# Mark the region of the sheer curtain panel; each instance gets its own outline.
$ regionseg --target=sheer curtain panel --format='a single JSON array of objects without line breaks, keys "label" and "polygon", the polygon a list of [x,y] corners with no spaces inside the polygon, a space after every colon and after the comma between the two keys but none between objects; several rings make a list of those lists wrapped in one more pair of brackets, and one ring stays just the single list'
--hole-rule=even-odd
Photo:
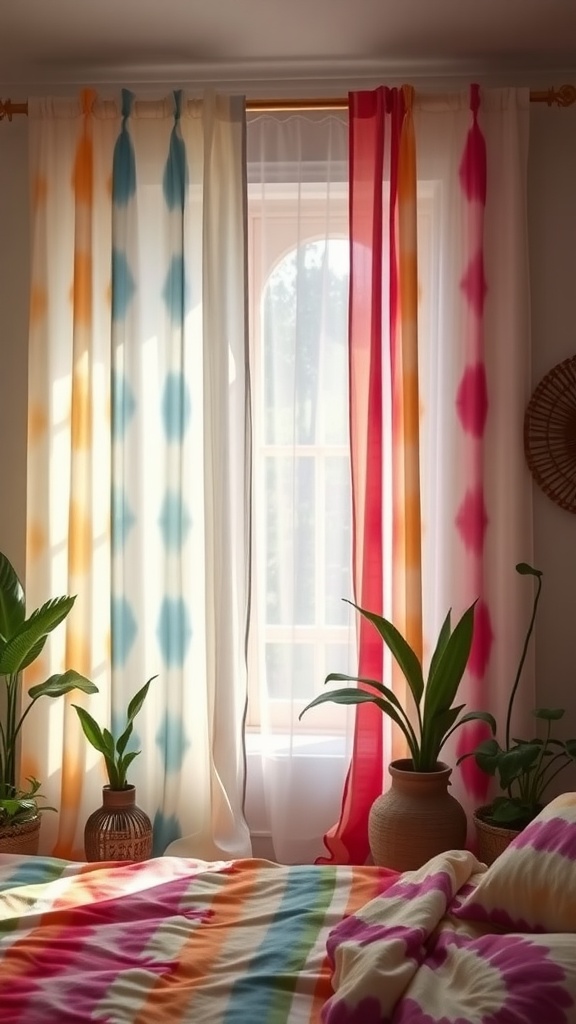
[{"label": "sheer curtain panel", "polygon": [[[530,388],[530,341],[526,189],[529,96],[527,90],[482,90],[476,86],[450,95],[414,95],[412,88],[384,89],[350,95],[351,280],[350,381],[354,519],[354,584],[359,603],[392,619],[424,659],[425,672],[438,631],[450,607],[456,619],[473,600],[478,599],[472,655],[459,697],[471,709],[490,710],[501,720],[529,616],[530,592],[519,585],[515,565],[532,557],[531,486],[522,447],[523,412]],[[388,784],[387,764],[401,752],[387,723],[369,707],[358,708],[354,747],[338,821],[325,837],[332,861],[362,861],[368,854],[367,819],[373,797]],[[389,682],[406,701],[406,693],[374,633],[360,631],[360,673]],[[453,791],[469,813],[487,797],[489,780],[470,760],[452,773]],[[484,735],[476,722],[458,732],[442,753],[451,765]],[[532,666],[527,663],[523,692],[525,703],[515,726],[522,736],[533,704]]]},{"label": "sheer curtain panel", "polygon": [[323,715],[315,708],[299,721],[301,709],[322,689],[328,671],[352,671],[356,657],[353,619],[344,598],[351,598],[351,515],[349,474],[347,337],[349,249],[348,242],[347,116],[311,112],[294,115],[270,114],[248,117],[248,159],[249,257],[254,427],[254,492],[253,591],[250,654],[250,697],[248,723],[249,783],[247,807],[254,830],[271,841],[274,855],[282,862],[311,862],[323,851],[322,836],[337,813],[349,752],[349,715],[343,706]]},{"label": "sheer curtain panel", "polygon": [[[126,90],[118,104],[84,91],[79,102],[66,99],[29,101],[33,249],[30,344],[27,574],[29,601],[37,604],[61,592],[78,594],[74,611],[41,670],[71,666],[94,678],[100,692],[87,706],[104,726],[120,729],[129,700],[149,676],[158,674],[136,723],[135,749],[143,751],[129,770],[139,803],[154,820],[154,853],[171,852],[211,859],[249,854],[250,841],[243,813],[244,768],[243,727],[246,699],[245,635],[248,600],[247,534],[250,510],[245,486],[250,464],[245,267],[245,120],[243,99],[210,94],[192,102],[178,92],[157,103],[141,104]],[[63,856],[83,856],[83,822],[99,802],[104,776],[101,758],[87,745],[72,707],[70,699],[34,709],[23,739],[23,773],[37,775],[58,815],[44,815],[43,850]]]}]

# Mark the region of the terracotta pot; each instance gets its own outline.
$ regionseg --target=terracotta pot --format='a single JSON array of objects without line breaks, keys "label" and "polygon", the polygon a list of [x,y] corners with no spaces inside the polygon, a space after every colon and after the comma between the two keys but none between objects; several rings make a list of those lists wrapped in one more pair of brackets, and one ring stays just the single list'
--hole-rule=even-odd
[{"label": "terracotta pot", "polygon": [[411,759],[399,759],[388,765],[392,781],[390,789],[375,800],[369,815],[369,841],[374,863],[400,871],[417,869],[432,857],[447,850],[463,848],[466,840],[467,820],[463,808],[447,790],[452,769],[438,761],[436,772],[413,772]]},{"label": "terracotta pot", "polygon": [[483,819],[483,814],[489,811],[489,805],[477,808],[473,816],[477,839],[477,849],[476,854],[479,860],[490,866],[499,855],[505,851],[521,830],[517,830],[491,824]]},{"label": "terracotta pot", "polygon": [[91,861],[113,860],[122,861],[140,861],[150,858],[152,851],[152,825],[149,816],[136,805],[136,791],[134,786],[130,786],[123,790],[113,790],[108,786],[104,786],[102,793],[103,805],[91,814],[86,823],[84,835],[86,860]]},{"label": "terracotta pot", "polygon": [[36,855],[38,851],[41,820],[41,815],[37,814],[34,818],[18,823],[0,826],[0,854]]}]

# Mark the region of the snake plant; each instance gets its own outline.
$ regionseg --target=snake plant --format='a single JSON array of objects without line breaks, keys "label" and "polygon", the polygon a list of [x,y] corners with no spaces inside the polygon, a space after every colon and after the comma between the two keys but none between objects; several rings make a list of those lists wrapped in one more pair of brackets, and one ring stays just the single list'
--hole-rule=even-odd
[{"label": "snake plant", "polygon": [[465,704],[453,705],[467,665],[473,637],[475,601],[464,613],[452,630],[450,610],[441,628],[425,680],[421,662],[412,647],[390,621],[349,601],[377,630],[384,644],[388,647],[406,679],[414,704],[413,715],[404,708],[394,691],[379,680],[336,673],[328,674],[324,682],[360,682],[363,688],[347,687],[322,693],[309,703],[301,713],[300,718],[311,708],[327,702],[349,705],[367,703],[373,703],[396,724],[405,737],[414,771],[429,773],[435,770],[442,748],[451,734],[467,722],[478,720],[486,721],[494,729],[494,717],[486,711],[472,711],[461,715]]}]

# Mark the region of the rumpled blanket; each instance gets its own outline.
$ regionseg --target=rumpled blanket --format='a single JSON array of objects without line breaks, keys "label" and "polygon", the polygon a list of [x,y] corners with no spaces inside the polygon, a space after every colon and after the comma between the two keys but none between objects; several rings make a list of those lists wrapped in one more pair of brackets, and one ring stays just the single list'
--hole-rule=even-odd
[{"label": "rumpled blanket", "polygon": [[468,851],[451,851],[433,858],[421,869],[403,874],[394,885],[333,928],[326,943],[333,968],[334,995],[326,1002],[322,1012],[323,1024],[576,1024],[576,935],[508,932],[497,926],[465,920],[452,916],[486,868]]}]

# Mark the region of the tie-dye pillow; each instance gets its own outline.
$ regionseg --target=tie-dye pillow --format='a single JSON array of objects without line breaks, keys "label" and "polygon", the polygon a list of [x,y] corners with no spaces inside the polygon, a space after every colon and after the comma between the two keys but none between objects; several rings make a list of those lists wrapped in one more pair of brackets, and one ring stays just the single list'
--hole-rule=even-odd
[{"label": "tie-dye pillow", "polygon": [[511,931],[554,932],[576,932],[576,793],[566,793],[550,802],[530,825],[525,828],[487,870],[476,887],[454,911],[456,917],[500,925]]}]

